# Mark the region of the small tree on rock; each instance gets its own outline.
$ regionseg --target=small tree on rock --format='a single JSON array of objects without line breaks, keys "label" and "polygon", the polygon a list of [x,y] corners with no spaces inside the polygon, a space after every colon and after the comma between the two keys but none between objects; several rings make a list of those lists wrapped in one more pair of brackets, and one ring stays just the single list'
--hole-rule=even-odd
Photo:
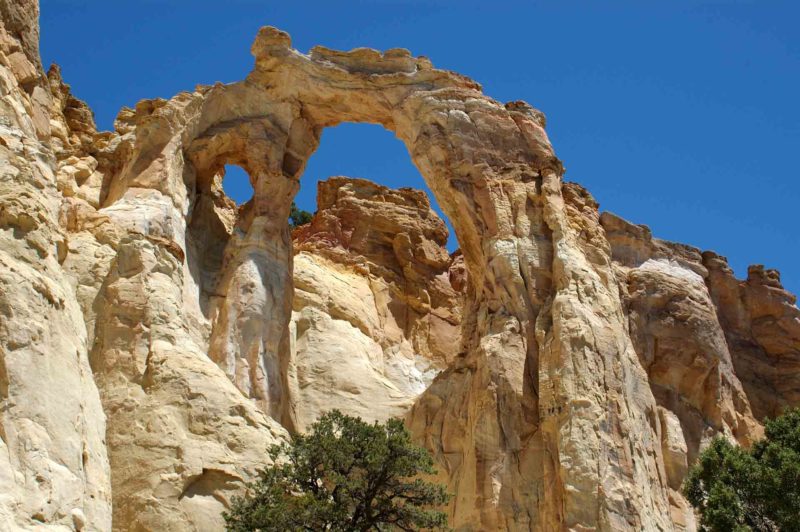
[{"label": "small tree on rock", "polygon": [[699,511],[701,530],[711,532],[743,532],[747,531],[782,532],[800,532],[800,408],[789,411],[773,420],[765,420],[765,438],[755,443],[749,451],[734,445],[719,436],[701,454],[696,465],[692,467],[684,485],[684,492],[691,504]]},{"label": "small tree on rock", "polygon": [[412,444],[408,432],[400,420],[390,420],[384,424],[370,424],[335,410],[324,415],[313,425],[307,435],[294,436],[290,443],[271,447],[269,454],[276,464],[262,470],[257,480],[249,485],[245,496],[234,500],[231,510],[223,515],[229,532],[276,531],[301,531],[446,530],[446,515],[436,509],[450,499],[443,487],[416,477],[420,474],[434,474],[432,459],[426,450]]},{"label": "small tree on rock", "polygon": [[304,225],[308,223],[312,220],[313,216],[310,212],[303,210],[298,208],[295,202],[292,202],[290,209],[289,222],[291,227],[294,228]]}]

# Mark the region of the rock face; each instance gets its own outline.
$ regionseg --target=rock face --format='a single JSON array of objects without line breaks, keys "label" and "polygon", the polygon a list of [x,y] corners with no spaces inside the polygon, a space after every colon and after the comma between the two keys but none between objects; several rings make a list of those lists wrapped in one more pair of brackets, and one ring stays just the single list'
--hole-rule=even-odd
[{"label": "rock face", "polygon": [[[255,68],[245,80],[140,103],[119,113],[114,132],[97,132],[88,107],[73,96],[55,66],[45,75],[39,60],[36,1],[0,1],[0,530],[222,530],[220,513],[264,461],[264,448],[308,426],[321,411],[334,407],[375,420],[404,414],[413,435],[435,455],[441,479],[455,495],[448,510],[457,530],[695,530],[695,520],[678,488],[700,449],[717,433],[746,446],[761,434],[760,419],[800,402],[800,312],[774,271],[752,266],[746,281],[736,281],[722,256],[653,238],[648,229],[603,212],[585,189],[562,181],[563,169],[547,138],[544,115],[524,102],[500,103],[483,94],[478,84],[400,49],[339,52],[316,46],[307,56],[292,49],[288,34],[263,27],[252,46]],[[286,220],[307,160],[317,147],[323,129],[345,121],[379,123],[400,137],[455,229],[461,251],[451,256],[443,248],[448,232],[421,192],[388,189],[362,180],[335,177],[319,185],[319,209],[312,222],[291,234]],[[250,176],[255,197],[238,208],[221,190],[225,164],[241,165]]]},{"label": "rock face", "polygon": [[765,270],[763,266],[757,265],[749,267],[747,281],[737,281],[723,258],[711,252],[704,252],[703,260],[709,271],[708,283],[710,294],[718,310],[719,319],[724,331],[734,366],[757,418],[774,417],[788,406],[794,406],[800,403],[800,314],[796,305],[797,297],[782,288],[777,270]]},{"label": "rock face", "polygon": [[0,253],[0,530],[15,530],[49,524],[67,529],[87,521],[98,530],[111,528],[111,492],[103,410],[89,361],[90,342],[74,287],[61,264],[67,253],[67,233],[58,221],[62,197],[57,188],[57,156],[71,147],[56,137],[65,123],[40,64],[38,49],[38,5],[31,0],[0,3],[2,22],[0,29]]},{"label": "rock face", "polygon": [[38,58],[38,7],[35,2],[0,2],[3,26],[0,36],[0,75],[3,87],[0,133],[0,407],[0,529],[119,530],[195,530],[222,527],[220,513],[226,503],[263,462],[265,447],[286,437],[285,430],[240,393],[208,355],[209,321],[200,311],[197,290],[184,254],[188,213],[148,186],[126,189],[127,196],[111,203],[106,199],[111,176],[125,171],[126,157],[137,149],[135,134],[96,133],[90,110],[70,94],[55,68],[45,76]]},{"label": "rock face", "polygon": [[410,189],[391,190],[365,180],[337,177],[318,183],[318,210],[311,223],[294,231],[294,280],[295,290],[291,328],[293,336],[290,395],[295,428],[302,430],[323,412],[335,408],[373,421],[405,415],[413,400],[427,388],[435,375],[445,368],[458,354],[464,281],[462,257],[452,257],[446,252],[447,230],[443,221],[432,211],[426,194]]}]

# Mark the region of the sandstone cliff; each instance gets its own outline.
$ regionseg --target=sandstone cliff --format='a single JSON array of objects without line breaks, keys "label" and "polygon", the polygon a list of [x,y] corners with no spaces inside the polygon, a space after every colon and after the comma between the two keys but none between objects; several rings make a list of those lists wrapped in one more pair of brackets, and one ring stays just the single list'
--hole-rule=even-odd
[{"label": "sandstone cliff", "polygon": [[[647,228],[600,211],[587,190],[562,180],[563,171],[544,130],[545,116],[524,102],[500,103],[483,94],[477,83],[402,50],[338,52],[317,46],[306,55],[292,49],[288,34],[263,27],[252,46],[256,66],[246,80],[139,103],[120,112],[113,132],[97,132],[89,108],[71,94],[58,69],[43,70],[38,53],[38,4],[33,0],[0,1],[0,530],[221,530],[220,512],[262,463],[266,446],[306,427],[323,410],[334,407],[375,420],[403,414],[417,439],[430,448],[454,497],[448,511],[457,530],[695,530],[694,517],[678,490],[687,468],[704,444],[719,433],[746,446],[761,434],[760,419],[800,402],[800,312],[775,271],[756,266],[739,282],[720,255],[654,238]],[[311,224],[291,233],[286,220],[307,160],[319,143],[322,130],[345,121],[379,123],[400,137],[455,229],[461,251],[451,256],[443,249],[447,231],[422,192],[390,189],[361,180],[334,178],[319,184],[319,209]],[[245,167],[255,190],[253,200],[237,208],[221,189],[226,163]]]},{"label": "sandstone cliff", "polygon": [[318,183],[318,210],[311,223],[294,231],[294,311],[290,327],[293,337],[289,375],[292,383],[289,394],[296,428],[302,430],[323,412],[335,408],[373,421],[404,415],[416,397],[426,389],[435,376],[458,355],[465,274],[460,256],[452,257],[446,252],[447,230],[443,221],[432,211],[425,193],[409,189],[393,190],[366,181],[337,177]]}]

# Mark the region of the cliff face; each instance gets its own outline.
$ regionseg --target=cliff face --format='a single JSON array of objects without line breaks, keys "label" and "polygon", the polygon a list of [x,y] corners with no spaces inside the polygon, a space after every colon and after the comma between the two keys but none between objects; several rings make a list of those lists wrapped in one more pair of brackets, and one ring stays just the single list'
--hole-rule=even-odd
[{"label": "cliff face", "polygon": [[[478,84],[401,50],[339,52],[317,47],[306,56],[292,49],[288,34],[263,27],[251,49],[257,63],[246,80],[137,104],[120,112],[113,132],[97,132],[89,108],[72,95],[56,67],[44,74],[38,56],[37,2],[0,0],[0,523],[0,529],[133,530],[221,530],[220,512],[266,458],[263,450],[333,407],[374,420],[403,415],[416,438],[434,453],[442,480],[455,495],[449,508],[452,527],[461,530],[694,530],[694,517],[678,491],[686,470],[708,439],[720,433],[746,446],[761,434],[760,420],[800,401],[800,312],[775,271],[752,266],[746,281],[737,281],[721,256],[653,238],[648,229],[603,212],[581,186],[562,182],[563,170],[544,132],[544,115],[523,102],[500,103],[482,94]],[[333,178],[319,184],[318,211],[312,222],[291,234],[286,220],[306,162],[319,143],[321,130],[344,121],[379,123],[401,138],[454,227],[461,249],[451,257],[443,248],[448,233],[422,192],[391,190],[359,179]],[[221,191],[225,164],[245,167],[255,190],[253,200],[237,208]]]},{"label": "cliff face", "polygon": [[318,183],[318,210],[311,223],[294,231],[294,287],[293,312],[290,330],[293,338],[289,374],[292,383],[289,395],[295,428],[302,430],[323,412],[335,408],[369,420],[383,420],[405,414],[414,399],[428,387],[433,378],[458,355],[465,275],[461,256],[451,257],[446,251],[447,231],[443,221],[432,211],[426,194],[410,189],[392,190],[364,180],[338,177]]},{"label": "cliff face", "polygon": [[69,526],[90,522],[99,529],[111,528],[111,492],[103,410],[89,362],[90,341],[75,291],[62,264],[67,252],[67,234],[59,219],[62,197],[57,188],[58,155],[71,149],[69,138],[58,138],[67,122],[41,68],[38,52],[38,5],[32,1],[0,3],[3,24],[0,30],[0,217],[0,529],[9,530],[38,523],[59,523]]}]

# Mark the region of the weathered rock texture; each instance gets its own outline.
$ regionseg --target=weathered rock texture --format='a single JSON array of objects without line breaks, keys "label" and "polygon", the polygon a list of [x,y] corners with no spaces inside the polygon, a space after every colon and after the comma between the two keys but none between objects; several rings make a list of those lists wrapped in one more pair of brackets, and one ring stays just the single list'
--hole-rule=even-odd
[{"label": "weathered rock texture", "polygon": [[[56,67],[45,74],[39,61],[36,1],[0,1],[0,528],[82,530],[220,530],[220,512],[264,459],[264,449],[333,406],[374,419],[404,414],[416,438],[430,448],[454,497],[449,507],[452,527],[462,530],[694,530],[694,518],[678,490],[687,468],[707,440],[718,433],[746,445],[761,434],[760,418],[800,402],[800,313],[774,271],[753,267],[744,283],[735,279],[721,256],[654,239],[647,229],[603,212],[584,189],[562,181],[563,169],[546,136],[544,115],[524,102],[500,103],[482,94],[479,84],[402,50],[337,52],[317,46],[307,56],[292,49],[288,34],[263,27],[252,46],[256,67],[245,80],[140,103],[119,113],[114,132],[96,132],[90,109],[70,94]],[[345,121],[378,123],[398,135],[454,227],[462,251],[452,258],[442,248],[447,233],[422,194],[337,177],[320,185],[319,211],[310,225],[291,235],[286,221],[307,160],[317,147],[323,129]],[[225,164],[239,164],[249,173],[255,197],[238,208],[222,193]]]},{"label": "weathered rock texture", "polygon": [[391,190],[362,179],[335,178],[318,183],[318,210],[311,223],[294,231],[294,310],[291,328],[294,337],[290,370],[290,399],[296,428],[302,430],[322,412],[334,408],[372,420],[404,415],[413,401],[458,354],[462,302],[465,279],[460,255],[452,257],[446,252],[447,230],[444,223],[431,209],[425,193],[409,189]]},{"label": "weathered rock texture", "polygon": [[35,527],[47,523],[67,529],[90,522],[95,529],[111,528],[111,492],[103,410],[89,363],[90,342],[76,294],[62,263],[67,253],[67,230],[58,222],[62,196],[57,189],[58,155],[70,150],[69,139],[59,137],[69,119],[61,111],[40,65],[38,50],[38,4],[32,0],[0,3],[2,22],[0,29],[0,530],[12,530]]}]

